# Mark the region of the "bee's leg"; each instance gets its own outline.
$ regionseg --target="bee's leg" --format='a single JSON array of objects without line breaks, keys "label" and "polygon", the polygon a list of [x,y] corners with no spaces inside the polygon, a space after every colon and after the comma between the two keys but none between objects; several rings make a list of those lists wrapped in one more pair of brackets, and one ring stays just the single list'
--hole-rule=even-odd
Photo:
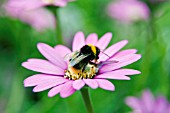
[{"label": "bee's leg", "polygon": [[65,70],[64,78],[70,78],[70,71],[69,70]]},{"label": "bee's leg", "polygon": [[76,73],[78,74],[77,79],[82,79],[83,75],[82,77],[82,71],[78,72],[80,73]]},{"label": "bee's leg", "polygon": [[86,72],[84,72],[86,71],[82,72],[82,78],[86,79]]},{"label": "bee's leg", "polygon": [[87,80],[88,76],[87,73],[86,73],[85,77]]}]

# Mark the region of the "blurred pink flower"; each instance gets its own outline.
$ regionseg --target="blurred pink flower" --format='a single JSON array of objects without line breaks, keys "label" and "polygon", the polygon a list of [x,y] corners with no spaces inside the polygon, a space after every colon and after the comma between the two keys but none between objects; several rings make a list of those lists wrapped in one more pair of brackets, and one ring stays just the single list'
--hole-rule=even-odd
[{"label": "blurred pink flower", "polygon": [[9,1],[5,4],[4,5],[5,10],[8,16],[9,16],[20,19],[22,21],[29,24],[34,28],[39,31],[42,31],[48,29],[55,29],[56,25],[55,17],[54,16],[51,12],[44,8],[40,8],[32,10],[23,10],[24,6],[20,7],[19,8],[17,4],[14,4],[15,1],[21,1],[21,3],[26,0],[11,0]]},{"label": "blurred pink flower", "polygon": [[32,24],[32,27],[39,31],[43,31],[45,29],[55,29],[56,25],[56,23],[55,18],[53,14],[47,10],[43,8],[40,8],[36,10],[31,10],[24,13],[19,16],[19,17],[22,21],[30,24],[31,26]]},{"label": "blurred pink flower", "polygon": [[[35,72],[39,72],[42,74],[37,74],[30,77],[24,80],[24,86],[26,87],[35,86],[33,90],[35,92],[39,92],[47,89],[52,88],[48,93],[48,96],[51,97],[55,96],[56,94],[60,93],[60,96],[64,98],[69,96],[73,94],[76,90],[80,90],[83,86],[87,85],[93,89],[95,89],[99,87],[104,89],[107,90],[114,91],[115,89],[114,85],[106,79],[128,80],[130,80],[129,76],[125,76],[128,75],[140,74],[140,72],[136,70],[130,69],[123,69],[122,67],[130,64],[134,62],[135,62],[141,58],[141,54],[136,54],[137,50],[135,49],[131,49],[123,50],[119,52],[128,42],[127,40],[124,40],[117,43],[113,45],[106,49],[106,48],[110,41],[112,37],[112,33],[107,33],[98,40],[98,36],[94,33],[89,35],[86,40],[84,34],[81,32],[77,32],[73,40],[72,51],[68,48],[67,47],[62,45],[58,45],[53,48],[48,45],[43,43],[39,43],[37,46],[40,53],[48,60],[36,59],[30,59],[26,62],[22,63],[22,66],[30,70],[37,71]],[[68,67],[68,63],[64,59],[65,56],[73,51],[80,50],[80,48],[87,44],[92,44],[98,47],[111,57],[109,57],[101,53],[99,56],[99,62],[110,61],[116,60],[118,62],[114,63],[106,64],[100,67],[98,73],[91,79],[86,79],[70,80],[66,78],[64,78],[65,71]]]},{"label": "blurred pink flower", "polygon": [[7,1],[10,2],[7,4],[11,4],[10,5],[15,7],[18,8],[22,9],[23,10],[30,10],[42,7],[51,5],[54,6],[63,7],[67,5],[67,2],[69,2],[72,0],[11,0]]},{"label": "blurred pink flower", "polygon": [[12,16],[13,17],[18,18],[22,21],[29,24],[34,28],[39,31],[43,31],[43,30],[48,28],[53,29],[56,27],[56,21],[54,16],[51,12],[44,8],[46,6],[52,5],[55,6],[62,7],[66,6],[67,2],[72,1],[70,0],[8,0],[7,3],[6,3],[3,5],[5,9],[8,16]]},{"label": "blurred pink flower", "polygon": [[149,18],[149,14],[150,12],[148,7],[145,3],[138,0],[117,0],[115,3],[115,1],[108,5],[108,14],[113,18],[118,20],[122,22],[128,23],[140,20],[145,20]]},{"label": "blurred pink flower", "polygon": [[170,113],[170,102],[169,104],[165,97],[161,96],[154,98],[152,94],[149,90],[145,90],[142,95],[141,98],[131,97],[127,97],[126,100],[127,105],[131,107],[134,110],[130,113]]}]

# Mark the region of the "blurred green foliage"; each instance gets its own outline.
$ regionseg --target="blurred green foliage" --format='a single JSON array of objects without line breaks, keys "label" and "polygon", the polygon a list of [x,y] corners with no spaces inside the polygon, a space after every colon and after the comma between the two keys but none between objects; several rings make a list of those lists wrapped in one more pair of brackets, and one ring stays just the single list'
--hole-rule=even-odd
[{"label": "blurred green foliage", "polygon": [[[147,21],[142,21],[131,24],[122,24],[114,20],[107,15],[106,7],[112,0],[78,0],[78,1],[70,3],[65,8],[59,8],[59,20],[63,36],[65,40],[64,44],[71,48],[71,42],[74,35],[77,31],[83,31],[87,35],[90,33],[97,33],[101,37],[105,32],[113,32],[113,38],[110,44],[112,44],[123,39],[129,39],[129,44],[124,48],[134,48],[138,49],[138,53],[142,54],[142,59],[136,63],[135,63],[126,67],[140,70],[142,73],[141,75],[131,76],[131,81],[124,81],[110,80],[116,85],[116,91],[112,92],[103,90],[98,88],[94,90],[90,89],[90,93],[95,112],[98,113],[125,113],[131,110],[127,107],[124,102],[125,97],[131,95],[140,95],[142,90],[149,88],[155,94],[161,94],[170,99],[170,59],[170,45],[169,47],[170,39],[170,2],[164,2],[157,4],[149,4],[151,11],[151,18]],[[36,48],[36,44],[39,42],[44,42],[52,46],[57,44],[56,34],[52,31],[38,32],[30,27],[30,26],[23,23],[16,19],[2,16],[0,18],[0,95],[0,113],[87,113],[79,90],[71,96],[65,99],[63,99],[58,95],[52,98],[47,97],[47,91],[37,93],[33,93],[31,88],[24,88],[23,84],[23,80],[35,73],[21,67],[21,63],[29,58],[43,58]]]}]

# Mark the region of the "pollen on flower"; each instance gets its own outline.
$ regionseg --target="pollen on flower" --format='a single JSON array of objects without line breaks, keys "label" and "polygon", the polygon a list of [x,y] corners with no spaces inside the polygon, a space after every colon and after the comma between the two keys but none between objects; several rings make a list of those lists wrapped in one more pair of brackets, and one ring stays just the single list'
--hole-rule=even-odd
[{"label": "pollen on flower", "polygon": [[67,68],[69,69],[65,70],[65,74],[64,77],[70,79],[71,80],[86,79],[92,79],[97,73],[99,69],[97,65],[97,64],[88,63],[84,68],[80,69],[76,69],[73,67],[69,67]]}]

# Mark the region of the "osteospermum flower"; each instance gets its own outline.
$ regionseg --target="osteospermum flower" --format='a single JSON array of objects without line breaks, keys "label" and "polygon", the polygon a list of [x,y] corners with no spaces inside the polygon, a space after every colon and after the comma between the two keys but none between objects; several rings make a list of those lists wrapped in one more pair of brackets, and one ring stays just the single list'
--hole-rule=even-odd
[{"label": "osteospermum flower", "polygon": [[67,2],[71,1],[69,0],[8,0],[3,6],[8,16],[11,16],[19,19],[24,22],[29,24],[34,28],[39,31],[43,31],[45,29],[55,29],[56,25],[56,21],[54,16],[50,11],[43,7],[48,6],[53,6],[62,7],[66,6]]},{"label": "osteospermum flower", "polygon": [[150,12],[148,7],[145,3],[138,0],[117,0],[115,3],[115,1],[109,4],[108,7],[108,14],[113,18],[119,21],[123,22],[128,23],[141,20],[147,20],[149,17],[149,12]]},{"label": "osteospermum flower", "polygon": [[154,97],[150,91],[149,90],[145,90],[142,95],[141,98],[131,97],[127,97],[126,100],[127,105],[131,107],[134,110],[130,113],[170,113],[170,102],[169,104],[165,97],[161,96],[154,98]]},{"label": "osteospermum flower", "polygon": [[[114,91],[115,89],[114,85],[109,81],[106,79],[128,80],[130,80],[129,76],[125,76],[128,75],[140,74],[140,72],[136,70],[130,69],[123,69],[122,67],[132,63],[135,62],[141,58],[141,54],[136,54],[137,50],[135,49],[130,49],[119,51],[121,49],[129,42],[126,40],[121,41],[113,45],[108,48],[106,48],[110,41],[112,37],[112,33],[107,33],[98,40],[98,36],[94,33],[95,34],[90,34],[86,40],[84,34],[81,32],[77,32],[73,40],[72,51],[68,48],[67,47],[62,45],[58,45],[53,48],[46,44],[42,43],[38,43],[37,47],[40,52],[47,60],[39,59],[30,59],[26,62],[23,63],[22,66],[28,69],[35,71],[40,72],[40,74],[37,74],[30,77],[24,80],[24,86],[26,87],[35,86],[33,90],[35,92],[39,92],[44,90],[49,89],[48,96],[50,97],[54,96],[60,92],[60,96],[64,98],[69,96],[75,92],[76,90],[80,90],[83,86],[87,85],[93,89],[95,89],[99,87],[106,90]],[[108,64],[102,65],[100,66],[98,71],[94,77],[92,78],[86,78],[75,80],[69,80],[68,78],[64,78],[65,72],[68,68],[68,61],[65,61],[65,56],[75,51],[80,50],[85,44],[90,44],[94,45],[104,52],[105,54],[100,53],[98,62],[113,61],[117,61]],[[104,55],[107,54],[108,56]]]},{"label": "osteospermum flower", "polygon": [[74,0],[9,0],[8,3],[9,1],[10,5],[15,7],[20,8],[23,10],[29,10],[36,9],[41,7],[50,6],[55,6],[62,7],[66,6],[68,2],[72,1]]},{"label": "osteospermum flower", "polygon": [[55,19],[54,15],[49,11],[47,9],[43,8],[38,8],[35,10],[24,10],[25,6],[21,4],[19,5],[14,3],[17,1],[20,1],[21,3],[25,1],[26,0],[11,0],[7,2],[7,3],[3,5],[6,13],[7,15],[8,16],[20,19],[22,21],[30,25],[38,31],[42,31],[48,29],[55,29],[56,22]]}]

